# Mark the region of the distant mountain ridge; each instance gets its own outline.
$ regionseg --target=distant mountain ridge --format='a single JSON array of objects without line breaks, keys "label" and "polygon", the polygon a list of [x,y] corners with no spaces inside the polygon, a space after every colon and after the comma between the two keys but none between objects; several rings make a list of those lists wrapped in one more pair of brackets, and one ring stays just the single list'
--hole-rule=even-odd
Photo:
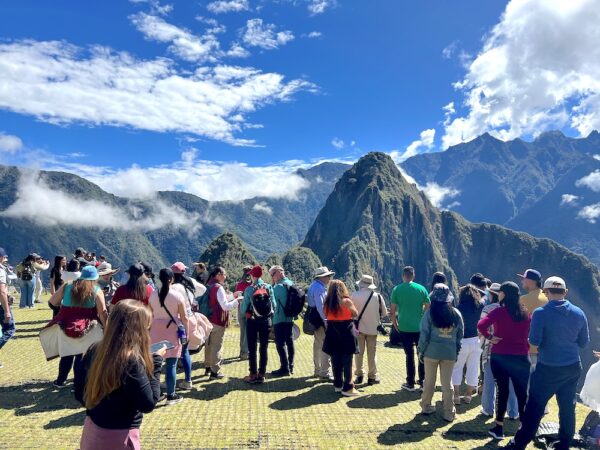
[{"label": "distant mountain ridge", "polygon": [[[580,139],[569,138],[557,131],[542,134],[532,142],[526,142],[520,139],[505,142],[497,139],[486,133],[472,141],[454,146],[444,152],[421,154],[408,159],[400,166],[421,185],[432,183],[457,191],[457,195],[451,196],[442,206],[452,205],[451,209],[472,222],[496,223],[514,229],[527,232],[535,236],[551,238],[577,252],[585,255],[600,266],[600,223],[592,223],[577,215],[582,206],[600,204],[600,193],[576,184],[577,180],[600,168],[600,161],[593,155],[600,155],[600,133],[593,131],[588,137]],[[564,194],[576,196],[576,202],[568,204],[561,201]]]}]

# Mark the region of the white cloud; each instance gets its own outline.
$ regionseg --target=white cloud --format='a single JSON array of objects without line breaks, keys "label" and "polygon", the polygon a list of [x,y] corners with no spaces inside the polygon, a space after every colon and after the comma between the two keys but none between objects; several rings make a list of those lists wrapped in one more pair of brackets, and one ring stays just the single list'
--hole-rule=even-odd
[{"label": "white cloud", "polygon": [[0,152],[4,152],[6,153],[13,154],[22,149],[23,145],[22,141],[19,137],[1,132],[0,133]]},{"label": "white cloud", "polygon": [[268,206],[266,202],[259,202],[255,204],[254,205],[252,209],[255,211],[265,213],[268,215],[272,215],[273,211],[272,207]]},{"label": "white cloud", "polygon": [[311,38],[318,38],[322,37],[322,32],[316,31],[312,31],[307,34],[306,37]]},{"label": "white cloud", "polygon": [[146,214],[142,211],[141,205],[132,203],[123,207],[94,200],[81,199],[60,190],[54,189],[47,185],[40,176],[38,171],[21,172],[16,201],[5,210],[0,212],[0,216],[23,219],[28,219],[45,226],[66,225],[77,227],[148,231],[168,227],[181,228],[193,233],[201,228],[202,224],[207,222],[198,214],[191,214],[170,205],[158,199],[153,199],[151,204],[150,213]]},{"label": "white cloud", "polygon": [[138,30],[143,33],[146,38],[152,40],[171,43],[169,49],[172,53],[185,60],[193,62],[215,61],[220,47],[219,41],[215,37],[214,33],[209,33],[203,36],[196,36],[188,30],[180,28],[168,23],[161,17],[141,12],[130,17],[131,20]]},{"label": "white cloud", "polygon": [[337,4],[336,0],[309,0],[308,8],[309,12],[313,15],[324,13],[328,9],[333,7]]},{"label": "white cloud", "polygon": [[125,52],[117,53],[105,47],[94,47],[88,52],[64,42],[43,42],[27,40],[0,44],[0,78],[2,82],[0,93],[0,108],[35,117],[46,122],[57,124],[83,123],[94,125],[124,126],[151,131],[190,133],[237,145],[254,145],[256,141],[235,137],[244,128],[244,124],[230,120],[233,116],[253,112],[267,104],[289,100],[300,90],[316,91],[316,86],[301,79],[285,81],[283,75],[276,73],[264,73],[254,68],[222,65],[198,68],[193,73],[178,71],[171,60],[164,58],[140,60]]},{"label": "white cloud", "polygon": [[264,24],[262,19],[258,18],[248,20],[242,37],[243,41],[248,45],[254,47],[259,47],[267,50],[276,49],[280,46],[285,44],[294,39],[294,36],[292,32],[288,30],[276,32],[276,26],[273,24]]},{"label": "white cloud", "polygon": [[420,133],[420,139],[413,141],[407,148],[403,153],[396,151],[392,152],[391,157],[398,163],[400,163],[407,159],[420,153],[420,150],[425,149],[427,150],[433,148],[435,137],[436,129],[428,129],[424,130]]},{"label": "white cloud", "polygon": [[578,200],[579,198],[580,197],[572,194],[563,194],[561,198],[561,202],[560,205],[562,206],[572,204]]},{"label": "white cloud", "polygon": [[[434,182],[428,182],[425,186],[420,188],[427,196],[433,205],[439,208],[442,208],[444,201],[449,200],[455,197],[460,194],[459,190],[453,188],[441,186]],[[460,203],[454,202],[451,206],[456,206]]]},{"label": "white cloud", "polygon": [[578,217],[586,220],[590,223],[595,224],[597,219],[600,217],[600,203],[590,205],[586,206],[578,213]]},{"label": "white cloud", "polygon": [[545,130],[571,126],[583,136],[600,127],[600,29],[600,2],[593,0],[511,0],[500,21],[486,37],[482,51],[470,62],[464,79],[454,86],[465,94],[466,115],[456,118],[447,124],[442,140],[444,148],[461,142],[468,141],[487,131],[501,139],[506,140],[523,135],[535,135]]},{"label": "white cloud", "polygon": [[593,154],[593,158],[596,160],[600,161],[600,154],[595,154],[594,156]]},{"label": "white cloud", "polygon": [[442,50],[442,55],[444,59],[450,59],[455,53],[457,49],[458,45],[458,41],[453,41],[447,46]]},{"label": "white cloud", "polygon": [[246,11],[250,9],[248,0],[219,0],[217,1],[212,1],[207,5],[207,9],[214,14],[218,14],[232,12],[237,12]]},{"label": "white cloud", "polygon": [[335,137],[334,137],[331,142],[331,145],[336,148],[339,149],[343,149],[345,145],[344,141],[342,139]]},{"label": "white cloud", "polygon": [[588,188],[595,192],[600,192],[600,169],[597,169],[588,175],[578,180],[575,184],[578,188],[583,186]]}]

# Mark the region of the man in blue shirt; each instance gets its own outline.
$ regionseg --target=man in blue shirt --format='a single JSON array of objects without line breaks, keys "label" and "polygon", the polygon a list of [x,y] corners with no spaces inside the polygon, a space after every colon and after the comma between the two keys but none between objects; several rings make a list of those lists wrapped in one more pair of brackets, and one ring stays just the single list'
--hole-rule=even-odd
[{"label": "man in blue shirt", "polygon": [[318,327],[314,333],[313,356],[315,377],[319,377],[328,380],[332,379],[331,370],[330,356],[323,352],[323,347],[327,322],[323,309],[323,305],[327,294],[327,287],[335,272],[331,271],[326,267],[321,267],[315,270],[314,280],[310,286],[307,294],[308,300],[308,307],[316,310],[321,320],[323,325]]},{"label": "man in blue shirt", "polygon": [[575,432],[575,417],[576,389],[582,370],[579,351],[587,346],[590,340],[587,318],[581,309],[566,300],[568,292],[565,281],[561,278],[553,276],[544,281],[544,291],[549,302],[533,312],[529,337],[530,344],[538,347],[539,356],[537,366],[530,379],[529,395],[524,414],[521,420],[521,427],[510,444],[509,448],[524,450],[530,442],[534,439],[548,402],[556,394],[560,418],[559,443],[553,448],[561,450],[568,449]]}]

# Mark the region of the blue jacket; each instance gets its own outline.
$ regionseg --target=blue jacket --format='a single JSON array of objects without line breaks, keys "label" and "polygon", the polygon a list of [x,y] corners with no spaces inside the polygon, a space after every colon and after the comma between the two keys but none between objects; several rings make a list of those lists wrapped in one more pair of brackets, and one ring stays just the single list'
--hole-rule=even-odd
[{"label": "blue jacket", "polygon": [[530,344],[537,346],[539,354],[538,362],[545,365],[558,367],[572,365],[580,362],[579,350],[585,348],[590,341],[587,317],[582,310],[566,300],[552,300],[542,307],[538,308],[533,312],[529,337]]},{"label": "blue jacket", "polygon": [[295,318],[286,316],[284,310],[288,300],[288,291],[286,286],[292,286],[293,282],[286,277],[285,277],[273,286],[274,297],[275,301],[275,309],[273,319],[273,325],[280,323],[292,323]]}]

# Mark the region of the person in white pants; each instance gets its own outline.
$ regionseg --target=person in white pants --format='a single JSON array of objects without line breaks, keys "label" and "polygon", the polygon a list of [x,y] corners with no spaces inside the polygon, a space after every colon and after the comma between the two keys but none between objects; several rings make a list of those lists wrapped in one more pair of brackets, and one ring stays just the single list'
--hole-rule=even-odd
[{"label": "person in white pants", "polygon": [[472,397],[477,391],[479,376],[480,360],[482,352],[482,348],[478,333],[477,326],[484,304],[481,291],[473,285],[469,284],[460,289],[458,308],[463,318],[464,324],[464,336],[458,358],[453,370],[452,379],[452,383],[454,387],[454,404],[461,404],[460,388],[463,380],[463,375],[466,367],[466,380],[467,389],[465,394],[461,399],[467,404],[471,402]]}]

